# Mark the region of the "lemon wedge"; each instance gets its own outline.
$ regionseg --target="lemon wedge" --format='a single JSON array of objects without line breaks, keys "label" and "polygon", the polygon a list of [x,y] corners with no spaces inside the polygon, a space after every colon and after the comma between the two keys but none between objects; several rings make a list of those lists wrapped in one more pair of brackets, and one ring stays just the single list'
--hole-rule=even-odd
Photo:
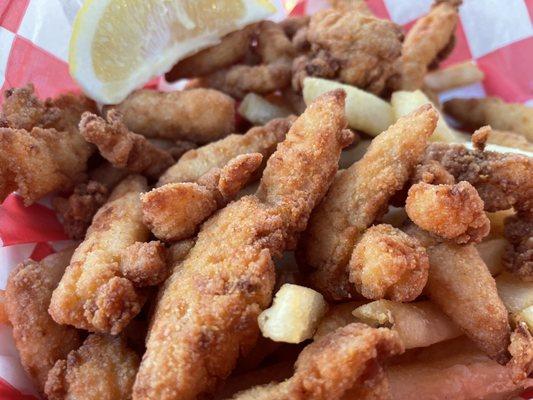
[{"label": "lemon wedge", "polygon": [[189,55],[219,42],[221,37],[230,32],[241,28],[251,23],[264,19],[277,10],[269,0],[86,0],[76,17],[70,42],[69,61],[70,74],[90,97],[104,104],[112,104],[120,102],[133,90],[143,85],[153,77],[165,73],[178,61]]}]

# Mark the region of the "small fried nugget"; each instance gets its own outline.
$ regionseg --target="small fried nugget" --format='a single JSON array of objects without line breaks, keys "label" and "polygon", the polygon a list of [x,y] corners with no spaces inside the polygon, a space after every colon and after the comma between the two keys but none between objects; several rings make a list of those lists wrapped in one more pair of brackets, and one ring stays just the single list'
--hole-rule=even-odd
[{"label": "small fried nugget", "polygon": [[275,150],[278,143],[284,140],[285,136],[296,117],[292,116],[291,117],[273,120],[261,127],[257,127],[251,128],[245,135],[235,134],[230,135],[220,140],[206,145],[194,150],[189,151],[182,156],[179,161],[167,170],[159,179],[157,186],[161,186],[169,183],[188,182],[196,182],[200,177],[208,172],[213,168],[221,168],[238,155],[253,153],[261,153],[265,162]]},{"label": "small fried nugget", "polygon": [[115,107],[124,117],[123,121],[127,128],[134,132],[145,136],[177,140],[185,140],[201,144],[217,140],[234,131],[235,123],[235,101],[223,93],[210,89],[198,88],[184,91],[162,92],[151,90],[139,90],[131,94],[121,103]]},{"label": "small fried nugget", "polygon": [[504,223],[504,236],[508,241],[503,258],[503,263],[507,270],[525,281],[533,281],[533,216],[522,214],[518,214],[520,215],[507,217]]},{"label": "small fried nugget", "polygon": [[118,334],[139,311],[144,301],[144,295],[136,289],[134,283],[122,276],[120,264],[124,249],[137,242],[144,242],[150,237],[149,229],[143,224],[139,194],[147,190],[146,179],[140,176],[130,176],[121,182],[112,193],[108,201],[96,214],[84,240],[75,251],[70,264],[67,268],[59,285],[52,295],[49,312],[56,322],[73,326],[95,332]]},{"label": "small fried nugget", "polygon": [[215,168],[198,179],[197,183],[188,182],[174,183],[167,184],[141,195],[143,218],[144,223],[148,226],[157,238],[166,241],[176,241],[188,238],[195,234],[199,226],[217,210],[223,207],[236,196],[239,191],[247,184],[253,174],[260,167],[263,156],[259,153],[252,153],[238,156],[231,160],[221,169]]},{"label": "small fried nugget", "polygon": [[172,156],[167,152],[156,147],[149,142],[144,136],[136,134],[128,130],[123,121],[123,117],[117,110],[110,110],[106,117],[107,121],[94,114],[88,113],[83,114],[79,125],[80,133],[88,142],[96,145],[101,155],[115,167],[125,169],[133,173],[140,173],[156,179],[160,174],[174,163]]},{"label": "small fried nugget", "polygon": [[96,334],[91,334],[77,350],[71,351],[65,359],[57,361],[50,373],[46,382],[45,390],[48,400],[126,400],[131,399],[131,391],[140,361],[138,355],[127,346],[123,338]]},{"label": "small fried nugget", "polygon": [[443,53],[449,53],[454,43],[454,33],[459,19],[458,12],[458,8],[463,0],[437,0],[427,15],[417,20],[413,27],[408,32],[403,43],[401,52],[400,67],[401,70],[398,89],[405,90],[413,90],[420,89],[424,83],[424,79],[429,67],[433,65],[442,57]]},{"label": "small fried nugget", "polygon": [[[249,390],[235,395],[232,400],[339,400],[347,398],[361,399],[361,393],[352,390],[366,390],[368,398],[382,399],[390,397],[386,381],[381,385],[374,381],[376,374],[381,380],[385,380],[380,363],[384,359],[403,352],[403,346],[397,333],[385,328],[373,328],[357,323],[353,323],[327,334],[305,348],[299,356],[296,362],[294,375],[284,382],[255,387]],[[375,397],[369,396],[376,390]],[[372,386],[368,385],[372,381]]]},{"label": "small fried nugget", "polygon": [[169,272],[167,267],[166,256],[166,249],[162,243],[158,241],[153,241],[149,242],[136,242],[123,250],[120,262],[120,269],[124,277],[132,282],[136,287],[153,286],[157,285],[162,282],[167,278]]},{"label": "small fried nugget", "polygon": [[421,246],[417,239],[387,224],[381,224],[372,227],[365,231],[354,249],[348,266],[350,282],[354,283],[358,292],[367,298],[376,300],[385,298],[400,302],[407,302],[415,300],[421,293],[426,284],[428,276],[429,263],[425,248]]},{"label": "small fried nugget", "polygon": [[415,184],[409,189],[405,207],[407,214],[412,221],[420,227],[444,239],[452,240],[458,244],[479,243],[490,233],[490,221],[484,211],[484,204],[476,190],[471,184],[466,181],[462,181],[457,184],[449,185],[435,185],[422,182]]},{"label": "small fried nugget", "polygon": [[533,108],[520,103],[506,103],[502,99],[495,97],[486,97],[488,98],[451,99],[444,103],[444,111],[467,126],[477,129],[485,125],[489,125],[495,129],[519,133],[530,141],[533,141]]},{"label": "small fried nugget", "polygon": [[533,338],[531,332],[530,332],[526,323],[519,320],[514,330],[511,334],[510,344],[508,349],[511,356],[511,359],[508,365],[513,372],[513,381],[517,383],[526,379],[533,371]]},{"label": "small fried nugget", "polygon": [[356,295],[355,286],[349,282],[347,266],[357,240],[368,226],[387,211],[389,199],[406,183],[415,167],[423,157],[428,138],[433,132],[436,126],[438,115],[431,105],[425,105],[399,120],[386,131],[375,138],[362,159],[338,174],[325,199],[313,212],[308,226],[299,243],[299,264],[310,271],[310,279],[313,286],[329,299],[339,300],[348,299]]},{"label": "small fried nugget", "polygon": [[29,260],[18,265],[9,275],[5,294],[6,310],[13,329],[13,337],[24,368],[35,383],[38,389],[42,394],[49,370],[53,367],[56,361],[66,357],[70,351],[78,348],[82,342],[82,333],[71,327],[57,324],[48,313],[48,308],[53,291],[58,284],[70,260],[74,249],[70,248],[49,256],[38,262]]}]

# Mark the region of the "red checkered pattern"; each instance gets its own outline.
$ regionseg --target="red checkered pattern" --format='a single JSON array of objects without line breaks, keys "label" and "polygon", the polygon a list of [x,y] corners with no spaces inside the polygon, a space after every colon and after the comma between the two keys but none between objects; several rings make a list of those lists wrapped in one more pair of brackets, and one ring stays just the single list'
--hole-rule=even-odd
[{"label": "red checkered pattern", "polygon": [[[491,0],[489,7],[487,0],[465,0],[461,10],[455,50],[444,65],[472,59],[484,70],[486,77],[484,83],[465,89],[457,90],[446,96],[467,95],[497,95],[508,101],[533,102],[533,30],[532,26],[533,0]],[[66,60],[72,21],[81,1],[69,0],[0,0],[0,86],[2,91],[8,88],[21,86],[29,82],[34,82],[38,94],[42,97],[53,96],[61,92],[77,89],[69,75]],[[49,205],[45,202],[25,208],[17,195],[11,195],[0,207],[0,288],[5,287],[8,273],[17,263],[29,257],[39,260],[66,245],[66,237],[60,224]],[[8,328],[0,325],[0,400],[14,399],[21,400],[35,399],[32,386],[20,367]],[[432,0],[367,0],[370,7],[377,16],[394,20],[408,30],[417,19],[428,11]],[[278,18],[290,13],[297,15],[314,12],[327,6],[327,0],[273,0],[279,7]],[[532,392],[525,398],[533,398]]]}]

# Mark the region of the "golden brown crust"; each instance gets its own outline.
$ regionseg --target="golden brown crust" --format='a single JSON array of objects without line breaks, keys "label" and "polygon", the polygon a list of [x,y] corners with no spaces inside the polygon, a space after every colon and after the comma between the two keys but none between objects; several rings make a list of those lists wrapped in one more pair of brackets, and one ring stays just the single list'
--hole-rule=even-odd
[{"label": "golden brown crust", "polygon": [[5,296],[7,314],[13,327],[13,335],[17,349],[20,355],[22,365],[35,382],[39,391],[43,391],[48,373],[56,361],[65,357],[70,351],[79,347],[82,341],[82,333],[72,327],[56,324],[49,315],[47,310],[53,292],[60,280],[74,250],[68,249],[59,253],[51,255],[38,262],[29,260],[17,266],[10,274],[7,284]]},{"label": "golden brown crust", "polygon": [[455,183],[455,178],[438,162],[434,160],[430,160],[426,162],[418,165],[417,165],[413,174],[410,180],[411,183],[415,184],[421,182],[437,185],[446,184],[450,185]]},{"label": "golden brown crust", "polygon": [[158,241],[152,241],[150,242],[137,242],[124,249],[120,262],[120,268],[124,277],[133,283],[136,287],[153,286],[160,284],[166,279],[169,273],[167,265],[166,254],[166,249],[162,243]]},{"label": "golden brown crust", "polygon": [[504,266],[511,272],[525,281],[533,281],[533,216],[520,215],[507,217],[504,223],[504,235],[508,242],[503,258]]},{"label": "golden brown crust", "polygon": [[370,299],[379,299],[386,298],[400,302],[412,301],[420,295],[427,282],[429,263],[425,248],[421,246],[418,240],[397,229],[385,224],[381,224],[372,227],[365,231],[360,240],[355,247],[348,267],[350,282],[354,283],[359,293]]},{"label": "golden brown crust", "polygon": [[510,337],[510,344],[508,349],[511,356],[511,359],[508,365],[511,369],[513,374],[513,381],[517,383],[526,379],[530,375],[533,370],[533,338],[526,323],[522,321],[518,321],[516,326]]},{"label": "golden brown crust", "polygon": [[533,143],[521,134],[510,131],[496,130],[491,130],[490,134],[488,138],[488,143],[503,146],[520,149],[526,151],[533,152]]}]

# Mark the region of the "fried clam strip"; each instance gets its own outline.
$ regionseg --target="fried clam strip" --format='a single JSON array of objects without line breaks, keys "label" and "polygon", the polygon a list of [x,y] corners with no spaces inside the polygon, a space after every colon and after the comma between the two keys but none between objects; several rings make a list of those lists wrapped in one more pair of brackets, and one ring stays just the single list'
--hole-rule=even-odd
[{"label": "fried clam strip", "polygon": [[131,131],[145,136],[177,140],[185,140],[197,143],[207,143],[221,138],[234,131],[235,121],[235,101],[223,93],[210,89],[198,88],[184,91],[162,92],[151,90],[139,90],[133,93],[115,108],[124,116],[124,123]]},{"label": "fried clam strip", "polygon": [[255,50],[261,61],[260,65],[250,65],[238,64],[226,69],[220,70],[201,78],[201,85],[215,88],[238,98],[242,98],[248,93],[266,94],[285,88],[290,85],[292,60],[295,54],[295,50],[291,42],[285,34],[281,26],[271,21],[263,21],[258,25],[257,40],[257,46]]},{"label": "fried clam strip", "polygon": [[59,359],[65,358],[68,353],[81,345],[83,339],[81,332],[71,327],[57,324],[48,313],[48,308],[53,291],[58,284],[70,260],[74,249],[67,249],[51,255],[38,262],[29,260],[20,264],[10,273],[5,293],[6,309],[9,320],[13,327],[13,336],[24,368],[34,381],[38,389],[42,394],[49,371]]},{"label": "fried clam strip", "polygon": [[380,364],[383,359],[403,352],[401,341],[396,333],[386,328],[375,329],[359,323],[353,323],[336,330],[312,343],[303,350],[296,361],[294,375],[285,381],[252,388],[234,396],[232,400],[331,400],[352,398],[357,399],[368,398],[383,399],[390,398],[389,389]]},{"label": "fried clam strip", "polygon": [[221,381],[226,378],[234,367],[240,354],[246,354],[253,346],[258,334],[257,316],[270,304],[275,278],[274,265],[270,255],[278,255],[292,243],[296,234],[305,228],[309,214],[325,193],[335,174],[341,150],[354,138],[345,130],[344,103],[345,94],[341,91],[333,91],[316,100],[292,126],[285,140],[269,160],[256,196],[244,197],[224,208],[203,225],[195,245],[187,257],[164,284],[155,312],[145,354],[134,387],[134,399],[194,399],[201,394],[212,392]]},{"label": "fried clam strip", "polygon": [[451,240],[458,244],[479,243],[487,236],[490,230],[490,221],[484,212],[484,204],[476,190],[470,183],[463,181],[457,184],[449,185],[434,185],[423,182],[415,184],[409,189],[405,207],[407,214],[412,221],[420,227],[444,239]]},{"label": "fried clam strip", "polygon": [[377,299],[388,298],[395,301],[404,302],[412,301],[420,295],[426,284],[428,275],[429,263],[426,252],[417,239],[412,237],[398,229],[386,224],[381,224],[372,227],[365,231],[353,251],[348,267],[349,279],[363,296],[370,299]]},{"label": "fried clam strip", "polygon": [[140,173],[152,178],[158,178],[160,174],[174,163],[172,156],[167,152],[156,147],[149,142],[144,136],[136,134],[128,130],[123,121],[123,116],[117,110],[110,110],[106,117],[107,121],[91,113],[83,113],[79,127],[81,135],[89,142],[96,145],[101,155],[115,167],[125,169],[133,173]]},{"label": "fried clam strip", "polygon": [[199,226],[217,210],[229,203],[248,182],[256,170],[260,167],[263,158],[260,153],[252,153],[238,156],[231,160],[221,169],[215,168],[198,179],[197,183],[191,182],[172,183],[164,185],[149,192],[141,195],[143,218],[144,223],[148,226],[157,238],[166,241],[176,241],[190,237],[195,234]]},{"label": "fried clam strip", "polygon": [[417,21],[407,34],[403,43],[400,64],[401,72],[399,86],[400,90],[413,90],[420,89],[424,82],[424,78],[430,66],[433,65],[448,54],[453,47],[454,41],[454,33],[459,19],[458,12],[458,8],[463,0],[436,0],[432,8],[428,14]]},{"label": "fried clam strip", "polygon": [[132,388],[139,364],[139,356],[129,348],[122,337],[116,337],[105,335],[91,334],[77,350],[71,351],[65,359],[57,361],[49,373],[45,388],[45,392],[49,400],[73,400],[77,399],[90,400],[130,400]]},{"label": "fried clam strip", "polygon": [[312,16],[307,33],[307,39],[311,44],[311,50],[309,54],[298,57],[294,60],[292,85],[295,90],[301,90],[305,77],[312,76],[333,79],[361,88],[376,94],[382,93],[389,79],[397,73],[396,65],[401,53],[403,35],[400,27],[393,22],[376,18],[355,8],[347,7],[338,9],[329,9],[318,12]]},{"label": "fried clam strip", "polygon": [[445,112],[466,125],[477,129],[484,125],[489,125],[495,129],[513,131],[521,134],[531,141],[533,141],[533,108],[520,103],[506,103],[502,99],[494,97],[488,97],[486,98],[452,99],[444,103],[444,108]]},{"label": "fried clam strip", "polygon": [[178,162],[168,169],[159,179],[157,186],[161,186],[169,183],[188,182],[195,182],[213,168],[221,168],[225,165],[232,159],[242,154],[255,153],[261,153],[265,162],[274,151],[278,143],[284,140],[285,136],[296,117],[291,116],[287,118],[273,120],[261,127],[257,127],[251,128],[245,135],[233,134],[228,136],[220,140],[206,145],[194,150],[190,150],[181,157]]},{"label": "fried clam strip", "polygon": [[505,218],[504,233],[505,237],[508,241],[503,258],[505,268],[524,281],[533,281],[533,215],[523,212],[515,216]]},{"label": "fried clam strip", "polygon": [[526,137],[521,134],[514,132],[510,131],[496,130],[492,130],[488,138],[487,142],[490,144],[494,144],[524,150],[529,152],[533,152],[533,141],[528,140]]},{"label": "fried clam strip", "polygon": [[301,238],[299,246],[299,260],[302,266],[309,268],[311,284],[327,298],[336,300],[347,299],[357,294],[354,285],[349,282],[348,264],[357,240],[368,226],[387,210],[388,202],[392,195],[404,186],[416,165],[422,159],[427,143],[427,139],[434,131],[438,117],[436,112],[430,105],[426,105],[399,120],[386,131],[376,137],[362,159],[346,170],[338,174],[326,197],[313,213],[306,231]]},{"label": "fried clam strip", "polygon": [[[142,291],[136,289],[137,281],[128,279],[127,270],[131,267],[134,274],[138,272],[138,267],[122,266],[134,250],[138,255],[145,255],[149,258],[134,260],[152,271],[167,268],[159,256],[160,251],[141,249],[136,242],[144,242],[150,237],[149,229],[143,224],[139,194],[147,190],[146,179],[139,176],[130,176],[120,183],[113,191],[108,201],[96,214],[84,240],[77,248],[67,269],[58,287],[53,294],[49,310],[50,314],[58,323],[71,325],[91,331],[118,334],[139,311],[145,299]],[[161,247],[160,242],[142,243],[142,248]]]}]

